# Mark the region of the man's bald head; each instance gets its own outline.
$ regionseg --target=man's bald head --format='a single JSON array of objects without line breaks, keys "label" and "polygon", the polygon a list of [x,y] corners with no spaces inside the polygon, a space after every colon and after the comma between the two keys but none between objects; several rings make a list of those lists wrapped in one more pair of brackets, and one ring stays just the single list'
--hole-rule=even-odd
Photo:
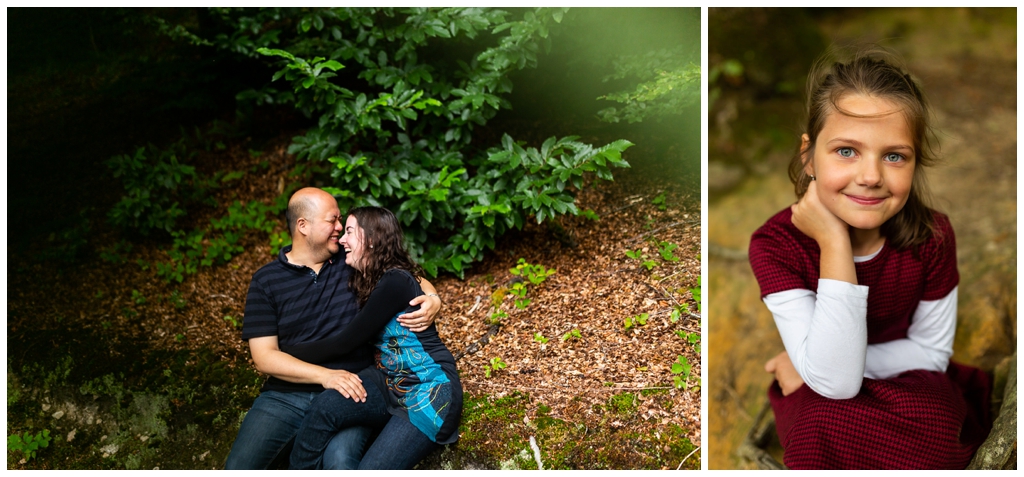
[{"label": "man's bald head", "polygon": [[318,188],[312,187],[308,187],[299,190],[294,193],[289,200],[286,212],[286,219],[288,223],[289,231],[294,240],[298,218],[307,218],[317,213],[326,201],[337,203],[332,195]]}]

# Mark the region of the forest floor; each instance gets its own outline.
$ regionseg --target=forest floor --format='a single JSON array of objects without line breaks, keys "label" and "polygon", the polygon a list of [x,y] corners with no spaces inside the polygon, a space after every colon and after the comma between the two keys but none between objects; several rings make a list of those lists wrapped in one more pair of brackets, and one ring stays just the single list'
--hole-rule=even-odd
[{"label": "forest floor", "polygon": [[[680,166],[684,159],[678,149],[669,148],[662,162],[616,171],[616,181],[591,185],[576,196],[580,210],[594,210],[599,220],[564,216],[556,226],[531,224],[504,237],[482,263],[473,264],[463,279],[446,274],[431,280],[445,302],[438,325],[442,338],[457,357],[466,396],[461,441],[423,462],[422,468],[538,468],[530,442],[535,439],[544,468],[605,468],[700,469],[700,312],[691,290],[699,290],[701,221],[699,175]],[[176,284],[158,279],[152,264],[167,260],[164,244],[131,243],[96,223],[103,214],[95,212],[61,232],[8,256],[7,377],[7,434],[49,443],[31,456],[8,449],[8,469],[128,468],[133,469],[210,469],[222,466],[240,422],[262,384],[240,335],[249,278],[272,257],[267,237],[258,233],[241,239],[245,251],[223,266],[205,267]],[[245,177],[215,192],[220,206],[189,215],[187,226],[195,227],[221,215],[232,201],[274,201],[290,181],[295,159],[285,152],[294,132],[258,144],[241,136],[198,154],[200,172],[243,171]],[[517,310],[508,291],[519,259],[556,270],[545,282],[529,288],[530,305]],[[508,314],[497,327],[486,323],[496,305]],[[626,153],[627,159],[655,153],[639,145]],[[686,376],[672,373],[673,362],[692,364]],[[485,368],[497,357],[508,366],[486,375]],[[625,319],[642,316],[642,323],[627,329]],[[645,257],[632,259],[625,252],[637,250]],[[677,375],[687,383],[683,388],[672,384]]]}]

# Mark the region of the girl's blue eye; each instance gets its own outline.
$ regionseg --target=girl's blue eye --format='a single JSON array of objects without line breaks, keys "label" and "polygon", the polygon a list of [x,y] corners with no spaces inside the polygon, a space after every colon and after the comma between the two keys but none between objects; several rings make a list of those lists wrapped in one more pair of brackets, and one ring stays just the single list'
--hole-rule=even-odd
[{"label": "girl's blue eye", "polygon": [[889,153],[884,156],[883,160],[886,162],[893,162],[893,163],[902,161],[904,158],[901,154],[893,153]]},{"label": "girl's blue eye", "polygon": [[845,158],[849,158],[854,157],[855,153],[853,149],[848,147],[842,147],[837,150],[837,152],[840,156]]}]

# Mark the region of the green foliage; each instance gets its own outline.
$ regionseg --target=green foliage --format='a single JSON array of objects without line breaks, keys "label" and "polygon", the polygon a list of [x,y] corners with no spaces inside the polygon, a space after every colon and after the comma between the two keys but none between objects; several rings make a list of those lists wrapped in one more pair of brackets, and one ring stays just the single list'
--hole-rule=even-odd
[{"label": "green foliage", "polygon": [[270,240],[270,251],[272,256],[277,256],[282,248],[291,245],[291,236],[288,230],[286,228],[285,230],[271,233]]},{"label": "green foliage", "polygon": [[728,59],[711,68],[708,75],[709,93],[709,107],[710,109],[721,94],[721,86],[717,80],[723,76],[734,80],[742,78],[745,69],[742,63],[735,59]]},{"label": "green foliage", "polygon": [[127,257],[132,251],[134,247],[131,243],[124,240],[120,240],[111,246],[100,251],[99,256],[104,261],[118,265],[125,263],[127,261]]},{"label": "green foliage", "polygon": [[691,374],[692,365],[688,361],[685,356],[679,355],[677,357],[677,361],[672,364],[671,368],[671,372],[673,375],[673,382],[676,388],[681,389],[685,389]]},{"label": "green foliage", "polygon": [[515,276],[521,276],[535,286],[540,284],[546,280],[546,279],[557,272],[553,269],[548,269],[542,265],[531,265],[522,258],[519,258],[516,268],[510,269],[510,273]]},{"label": "green foliage", "polygon": [[[700,355],[701,349],[699,341],[700,341],[700,336],[698,333],[690,332],[685,334],[685,338],[688,343],[693,347],[695,352]],[[681,331],[678,334],[682,339],[683,335]]]},{"label": "green foliage", "polygon": [[652,200],[652,204],[656,206],[661,211],[665,211],[667,207],[666,202],[666,196],[664,192],[660,194]]},{"label": "green foliage", "polygon": [[645,267],[649,271],[653,269],[658,263],[649,258],[648,255],[642,252],[642,249],[639,249],[635,251],[628,250],[625,252],[626,256],[632,259],[637,259],[641,261],[641,265]]},{"label": "green foliage", "polygon": [[587,209],[582,212],[583,217],[589,220],[596,221],[600,221],[600,219],[599,215],[594,212],[593,210]]},{"label": "green foliage", "polygon": [[49,430],[45,429],[34,435],[29,432],[22,434],[13,434],[8,437],[8,451],[20,452],[27,461],[36,457],[37,450],[48,447],[51,440]]},{"label": "green foliage", "polygon": [[526,297],[530,286],[536,286],[542,283],[550,276],[557,272],[553,269],[549,269],[541,265],[531,265],[521,258],[517,262],[516,268],[510,269],[510,273],[518,278],[514,279],[510,287],[500,287],[491,295],[492,312],[486,323],[493,325],[499,324],[501,320],[509,315],[500,309],[505,297],[510,293],[516,297],[514,304],[517,309],[525,309],[532,301]]},{"label": "green foliage", "polygon": [[694,300],[697,304],[698,312],[702,312],[701,289],[702,285],[701,284],[701,279],[702,278],[698,277],[698,283],[696,287],[690,289],[691,294]]},{"label": "green foliage", "polygon": [[244,250],[238,243],[245,234],[254,231],[270,234],[277,222],[273,218],[283,210],[281,203],[267,205],[255,200],[246,204],[236,201],[229,207],[225,217],[211,219],[207,228],[186,232],[177,230],[172,232],[173,244],[167,252],[169,261],[156,263],[157,275],[167,281],[182,282],[185,276],[196,273],[199,268],[226,263]]},{"label": "green foliage", "polygon": [[145,304],[146,300],[145,296],[137,290],[133,289],[132,292],[132,296],[131,301],[138,305]]},{"label": "green foliage", "polygon": [[511,105],[505,97],[512,90],[511,73],[536,66],[539,52],[549,44],[549,29],[561,21],[565,9],[542,8],[523,10],[519,19],[507,11],[487,8],[320,8],[312,9],[213,10],[224,31],[208,42],[226,52],[272,61],[276,69],[267,85],[238,94],[239,101],[260,104],[291,104],[317,124],[295,140],[288,150],[302,160],[328,167],[330,185],[337,191],[343,209],[357,205],[380,205],[394,211],[407,233],[413,254],[431,277],[444,269],[462,276],[466,264],[481,259],[485,251],[494,248],[496,238],[532,219],[539,223],[566,214],[579,215],[574,194],[583,188],[587,175],[610,181],[612,167],[629,167],[621,153],[633,144],[623,139],[598,148],[578,141],[575,136],[549,138],[538,147],[529,147],[505,134],[498,146],[479,145],[472,141],[473,131]]},{"label": "green foliage", "polygon": [[232,325],[232,327],[236,328],[240,328],[241,326],[241,322],[237,320],[233,317],[230,315],[226,315],[223,319]]},{"label": "green foliage", "polygon": [[646,325],[649,315],[648,313],[643,313],[631,317],[627,317],[624,321],[624,329],[627,331],[634,328],[634,327]]},{"label": "green foliage", "polygon": [[186,214],[185,207],[203,200],[214,183],[197,175],[194,167],[181,162],[192,155],[188,153],[184,138],[164,150],[151,145],[137,149],[134,155],[124,154],[113,157],[105,162],[115,178],[120,178],[125,193],[116,205],[108,212],[108,218],[113,225],[126,229],[135,230],[147,236],[152,230],[162,230],[169,233],[174,230],[178,219]]},{"label": "green foliage", "polygon": [[581,339],[581,333],[579,329],[575,328],[564,334],[561,338],[562,343],[571,339]]},{"label": "green foliage", "polygon": [[659,253],[664,260],[670,262],[676,262],[681,260],[673,254],[672,251],[679,247],[677,246],[679,245],[668,242],[663,241],[658,244],[659,249]]},{"label": "green foliage", "polygon": [[546,344],[549,340],[540,333],[538,331],[534,336],[533,340],[538,343],[542,344]]},{"label": "green foliage", "polygon": [[173,290],[168,297],[168,302],[177,309],[181,310],[187,305],[187,301],[183,298],[178,290]]},{"label": "green foliage", "polygon": [[602,96],[597,98],[621,103],[623,108],[609,107],[598,112],[598,116],[604,121],[615,123],[625,121],[631,123],[640,122],[649,117],[661,118],[669,115],[680,114],[686,106],[700,101],[700,66],[694,63],[684,64],[682,47],[674,49],[664,49],[649,51],[642,55],[623,56],[617,59],[614,64],[616,72],[604,78],[604,82],[626,78],[632,78],[638,82],[634,90],[625,90]]},{"label": "green foliage", "polygon": [[484,366],[485,374],[485,378],[490,378],[493,372],[506,368],[507,364],[499,357],[495,357],[490,360],[489,364]]}]

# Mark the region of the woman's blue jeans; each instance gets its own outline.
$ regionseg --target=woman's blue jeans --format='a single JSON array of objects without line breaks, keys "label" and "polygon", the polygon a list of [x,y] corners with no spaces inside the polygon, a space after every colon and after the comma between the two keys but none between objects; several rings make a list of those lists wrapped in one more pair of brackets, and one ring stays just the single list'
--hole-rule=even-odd
[{"label": "woman's blue jeans", "polygon": [[[255,401],[244,419],[225,465],[225,469],[268,469],[275,463],[287,458],[293,441],[305,415],[317,396],[324,392],[290,392],[264,391]],[[329,442],[322,451],[322,462],[325,469],[355,469],[361,460],[365,446],[373,431],[370,427],[350,426],[329,436]]]},{"label": "woman's blue jeans", "polygon": [[344,429],[354,426],[365,426],[383,429],[359,464],[358,469],[410,469],[439,446],[418,429],[404,416],[391,416],[387,409],[385,397],[368,377],[362,375],[367,372],[380,372],[374,369],[367,369],[360,373],[367,393],[366,401],[359,403],[345,397],[334,390],[326,390],[317,397],[308,410],[299,430],[291,456],[291,469],[314,469],[323,468],[322,455],[338,429]]}]

